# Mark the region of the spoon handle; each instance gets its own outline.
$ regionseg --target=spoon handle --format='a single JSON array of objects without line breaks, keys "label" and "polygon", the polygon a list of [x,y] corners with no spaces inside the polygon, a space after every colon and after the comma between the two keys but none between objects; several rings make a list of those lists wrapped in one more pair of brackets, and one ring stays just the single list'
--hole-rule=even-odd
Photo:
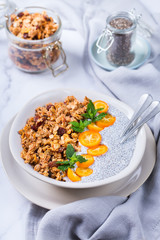
[{"label": "spoon handle", "polygon": [[140,98],[136,109],[133,115],[128,124],[125,128],[121,135],[121,137],[125,135],[127,131],[131,128],[132,125],[133,127],[133,124],[141,115],[150,105],[152,101],[152,96],[148,94],[143,94]]},{"label": "spoon handle", "polygon": [[153,117],[160,112],[160,103],[157,101],[153,101],[151,105],[148,108],[142,115],[140,119],[137,124],[133,127],[129,133],[127,134],[126,135],[121,141],[121,143],[122,143],[128,139],[130,137],[131,137],[134,132],[138,129],[145,123],[147,122]]}]

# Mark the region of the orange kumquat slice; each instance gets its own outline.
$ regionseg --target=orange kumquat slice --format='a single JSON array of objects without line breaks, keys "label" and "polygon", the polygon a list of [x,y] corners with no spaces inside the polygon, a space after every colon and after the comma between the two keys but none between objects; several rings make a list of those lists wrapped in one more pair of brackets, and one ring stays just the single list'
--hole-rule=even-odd
[{"label": "orange kumquat slice", "polygon": [[101,141],[101,137],[100,133],[93,131],[84,131],[86,132],[82,132],[79,136],[79,141],[82,145],[87,147],[91,147],[99,145]]},{"label": "orange kumquat slice", "polygon": [[93,172],[93,170],[89,168],[79,168],[79,166],[76,170],[76,174],[81,177],[88,176],[92,174]]},{"label": "orange kumquat slice", "polygon": [[97,131],[98,132],[104,129],[96,125],[97,124],[93,122],[87,126],[88,129],[92,131]]},{"label": "orange kumquat slice", "polygon": [[108,147],[107,146],[102,144],[102,145],[97,146],[92,148],[87,149],[87,153],[93,156],[99,156],[107,152],[108,151]]},{"label": "orange kumquat slice", "polygon": [[81,181],[81,178],[70,168],[68,168],[67,173],[68,178],[73,182],[80,181]]},{"label": "orange kumquat slice", "polygon": [[104,128],[104,127],[108,127],[114,124],[114,123],[116,119],[117,118],[111,115],[112,114],[107,114],[104,118],[96,122],[97,126]]},{"label": "orange kumquat slice", "polygon": [[78,167],[83,168],[87,168],[94,163],[94,157],[90,155],[86,154],[80,155],[86,159],[88,160],[85,162],[81,162],[83,163],[78,162],[76,163]]},{"label": "orange kumquat slice", "polygon": [[93,103],[95,107],[95,109],[102,108],[104,109],[97,112],[100,112],[98,113],[107,112],[109,108],[109,107],[107,103],[101,100],[98,100],[94,102]]}]

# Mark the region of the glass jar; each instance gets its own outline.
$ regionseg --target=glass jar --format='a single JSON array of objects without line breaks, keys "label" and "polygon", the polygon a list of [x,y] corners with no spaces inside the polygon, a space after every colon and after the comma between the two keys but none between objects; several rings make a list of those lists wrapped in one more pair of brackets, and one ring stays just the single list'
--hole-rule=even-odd
[{"label": "glass jar", "polygon": [[135,54],[133,50],[134,42],[135,44],[136,35],[136,31],[138,18],[131,12],[125,12],[121,11],[123,12],[117,12],[109,16],[106,20],[106,27],[104,31],[99,38],[96,44],[98,48],[97,53],[99,53],[105,50],[107,54],[107,58],[110,63],[115,66],[124,66],[128,65],[134,60]]},{"label": "glass jar", "polygon": [[54,22],[56,22],[58,26],[56,32],[52,35],[46,38],[38,40],[29,40],[20,38],[15,35],[10,31],[11,19],[11,15],[8,16],[6,23],[6,30],[9,41],[9,46],[8,50],[10,59],[12,60],[16,67],[23,71],[28,72],[34,73],[41,72],[49,68],[54,76],[54,77],[67,70],[68,66],[66,62],[66,56],[61,44],[60,39],[62,30],[62,26],[61,21],[58,15],[53,11],[45,8],[39,7],[25,7],[27,8],[15,10],[14,14],[17,15],[26,10],[30,13],[42,13],[44,10],[48,16],[53,18]]}]

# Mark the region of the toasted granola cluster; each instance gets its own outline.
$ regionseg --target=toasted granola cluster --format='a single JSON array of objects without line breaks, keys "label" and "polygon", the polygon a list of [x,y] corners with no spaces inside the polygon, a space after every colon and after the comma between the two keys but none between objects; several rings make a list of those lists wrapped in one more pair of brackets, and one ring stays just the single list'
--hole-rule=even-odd
[{"label": "toasted granola cluster", "polygon": [[10,26],[9,30],[16,36],[24,39],[31,40],[38,40],[46,38],[52,35],[57,31],[58,27],[57,23],[54,22],[53,18],[48,16],[44,10],[42,13],[30,13],[26,10],[27,11],[21,12],[17,15],[13,14],[11,16],[11,20],[12,24]]},{"label": "toasted granola cluster", "polygon": [[32,49],[32,51],[29,49],[24,51],[14,46],[10,46],[9,51],[9,55],[11,59],[18,68],[28,72],[40,72],[46,69],[47,68],[46,61],[47,61],[49,65],[54,63],[58,60],[60,53],[60,49],[54,46],[52,50],[52,51],[49,52],[49,56],[48,57],[49,61],[44,59],[45,50],[34,51],[34,49]]},{"label": "toasted granola cluster", "polygon": [[[58,24],[53,20],[53,18],[48,16],[45,11],[41,13],[30,13],[26,10],[27,11],[21,12],[17,15],[13,14],[11,16],[11,24],[9,28],[10,32],[16,36],[22,39],[29,40],[39,40],[47,38],[55,34],[58,28]],[[9,49],[9,55],[11,59],[15,64],[19,68],[26,71],[33,72],[42,71],[47,68],[46,60],[44,59],[45,51],[47,44],[34,44],[34,42],[31,43],[21,42],[17,40],[16,45],[11,45]],[[49,64],[52,64],[58,60],[60,53],[60,49],[53,43],[49,44],[52,48],[48,55]]]},{"label": "toasted granola cluster", "polygon": [[21,156],[25,162],[31,164],[34,170],[44,175],[60,181],[64,181],[65,172],[59,171],[57,161],[62,161],[66,160],[66,149],[68,144],[72,144],[76,151],[80,151],[80,148],[78,140],[78,134],[73,131],[69,122],[74,121],[78,121],[82,119],[82,114],[86,112],[88,102],[90,102],[86,96],[83,102],[79,102],[76,98],[72,96],[68,96],[64,102],[53,103],[55,104],[50,103],[43,107],[38,107],[35,111],[35,116],[28,119],[26,125],[18,132],[21,136],[22,149]]}]

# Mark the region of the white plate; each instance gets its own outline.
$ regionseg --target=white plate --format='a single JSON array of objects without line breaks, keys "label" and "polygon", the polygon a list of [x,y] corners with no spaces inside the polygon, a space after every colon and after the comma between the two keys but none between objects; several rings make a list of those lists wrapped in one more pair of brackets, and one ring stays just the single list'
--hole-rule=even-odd
[{"label": "white plate", "polygon": [[14,159],[10,151],[8,138],[10,130],[13,120],[11,120],[4,129],[1,137],[1,141],[0,146],[2,163],[10,181],[17,190],[25,197],[32,202],[42,207],[49,209],[53,209],[59,206],[79,200],[84,199],[91,197],[105,196],[108,195],[127,196],[137,190],[146,180],[149,176],[152,171],[155,164],[156,156],[156,148],[155,141],[151,132],[147,125],[145,125],[145,129],[147,134],[147,143],[144,155],[135,175],[123,186],[117,190],[113,189],[108,189],[107,185],[99,187],[87,189],[72,189],[60,188],[51,184],[43,182],[27,173],[24,169],[20,167]]},{"label": "white plate", "polygon": [[146,133],[143,127],[141,129],[138,133],[136,137],[136,144],[134,152],[129,164],[127,167],[117,174],[99,181],[88,182],[84,183],[70,182],[64,182],[53,179],[40,174],[34,170],[30,164],[25,164],[23,159],[21,158],[20,153],[22,150],[20,135],[16,133],[24,127],[28,118],[34,115],[36,107],[43,106],[48,103],[53,102],[51,103],[57,102],[64,101],[67,96],[75,96],[78,100],[83,101],[84,97],[86,96],[94,101],[100,99],[106,102],[125,114],[127,117],[131,117],[133,110],[128,106],[124,103],[103,94],[95,92],[91,92],[87,90],[81,90],[83,91],[72,89],[56,89],[51,91],[43,93],[34,98],[26,104],[23,108],[17,115],[14,120],[10,131],[9,138],[9,143],[11,152],[14,158],[21,167],[29,173],[35,177],[41,180],[61,187],[74,188],[89,188],[93,187],[100,186],[107,184],[109,185],[111,189],[120,187],[124,185],[135,173],[138,166],[139,165],[145,150],[146,140]]},{"label": "white plate", "polygon": [[[151,49],[150,45],[147,40],[143,38],[138,36],[135,43],[133,51],[135,52],[135,58],[132,63],[125,67],[132,69],[134,69],[138,68],[147,61],[148,58],[150,57]],[[99,66],[106,70],[112,71],[118,67],[111,65],[106,56],[106,52],[102,52],[99,54],[97,54],[97,48],[96,44],[97,40],[92,44],[90,51],[90,55],[93,61]]]}]

